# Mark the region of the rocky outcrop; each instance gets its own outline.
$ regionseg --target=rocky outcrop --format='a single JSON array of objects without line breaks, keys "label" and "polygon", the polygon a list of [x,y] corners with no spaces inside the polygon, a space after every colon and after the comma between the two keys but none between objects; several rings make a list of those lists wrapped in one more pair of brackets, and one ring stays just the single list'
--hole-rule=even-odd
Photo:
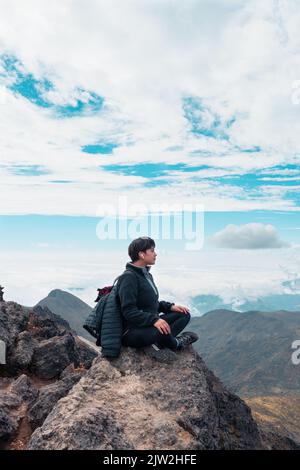
[{"label": "rocky outcrop", "polygon": [[142,349],[122,348],[120,358],[109,360],[99,355],[97,349],[83,338],[77,337],[67,323],[47,309],[40,307],[33,309],[24,308],[14,302],[0,303],[0,339],[6,342],[7,350],[6,365],[0,365],[0,449],[139,449],[168,449],[172,450],[223,449],[298,448],[296,443],[288,437],[282,437],[272,429],[258,428],[249,408],[238,396],[228,391],[209,369],[192,347],[182,352],[172,352],[167,349],[157,351],[151,347]]},{"label": "rocky outcrop", "polygon": [[257,426],[251,415],[250,408],[238,397],[227,391],[222,384],[207,368],[196,352],[192,350],[178,353],[173,353],[163,350],[156,352],[151,347],[141,350],[123,348],[120,358],[111,360],[100,357],[96,359],[88,372],[72,389],[68,395],[60,400],[46,419],[43,425],[34,432],[29,443],[29,449],[197,449],[248,449],[261,448],[261,437]]},{"label": "rocky outcrop", "polygon": [[75,383],[79,381],[91,364],[93,359],[98,355],[93,346],[81,341],[74,333],[66,321],[51,312],[48,308],[36,307],[32,309],[25,308],[13,302],[0,302],[0,339],[6,343],[6,363],[0,365],[0,448],[13,448],[20,449],[25,448],[33,429],[40,426],[57,401],[68,393]]},{"label": "rocky outcrop", "polygon": [[85,371],[84,369],[76,371],[68,371],[62,374],[62,379],[55,382],[51,384],[45,386],[40,390],[38,398],[28,410],[28,420],[31,426],[31,429],[34,430],[38,427],[41,426],[48,415],[52,410],[54,406],[61,398],[66,396],[72,388],[81,378],[84,375]]},{"label": "rocky outcrop", "polygon": [[5,367],[1,365],[1,370],[5,371],[5,375],[15,376],[21,372],[26,371],[45,379],[58,378],[60,373],[72,362],[77,368],[81,363],[88,368],[91,364],[92,360],[97,356],[97,352],[91,347],[84,343],[79,341],[75,334],[66,321],[54,314],[46,307],[37,306],[32,309],[25,308],[14,302],[0,303],[0,339],[5,342],[7,354]]}]

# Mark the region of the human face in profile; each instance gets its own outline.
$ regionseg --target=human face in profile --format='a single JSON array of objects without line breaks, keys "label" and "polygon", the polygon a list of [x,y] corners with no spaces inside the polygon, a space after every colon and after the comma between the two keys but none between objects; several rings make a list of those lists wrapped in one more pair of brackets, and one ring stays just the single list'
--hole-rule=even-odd
[{"label": "human face in profile", "polygon": [[148,249],[144,252],[142,251],[138,254],[140,255],[140,259],[146,267],[146,265],[154,265],[156,261],[157,254],[154,247]]}]

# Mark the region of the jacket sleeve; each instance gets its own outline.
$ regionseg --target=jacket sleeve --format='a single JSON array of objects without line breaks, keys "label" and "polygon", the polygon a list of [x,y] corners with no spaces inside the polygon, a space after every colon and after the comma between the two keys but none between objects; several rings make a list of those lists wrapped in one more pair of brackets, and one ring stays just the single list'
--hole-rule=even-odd
[{"label": "jacket sleeve", "polygon": [[160,319],[158,313],[148,312],[138,309],[137,304],[138,284],[134,274],[127,273],[120,278],[118,282],[118,294],[120,301],[121,309],[122,313],[126,320],[138,327],[151,326],[158,320]]},{"label": "jacket sleeve", "polygon": [[176,304],[174,302],[172,303],[165,301],[161,300],[163,301],[159,301],[158,313],[159,312],[167,313],[171,312],[171,306]]}]

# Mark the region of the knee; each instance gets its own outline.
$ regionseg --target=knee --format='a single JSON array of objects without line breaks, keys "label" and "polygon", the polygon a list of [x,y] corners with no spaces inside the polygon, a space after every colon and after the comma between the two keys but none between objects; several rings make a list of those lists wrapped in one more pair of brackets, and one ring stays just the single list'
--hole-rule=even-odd
[{"label": "knee", "polygon": [[186,324],[188,324],[190,322],[191,318],[191,314],[188,312],[185,314],[186,318]]}]

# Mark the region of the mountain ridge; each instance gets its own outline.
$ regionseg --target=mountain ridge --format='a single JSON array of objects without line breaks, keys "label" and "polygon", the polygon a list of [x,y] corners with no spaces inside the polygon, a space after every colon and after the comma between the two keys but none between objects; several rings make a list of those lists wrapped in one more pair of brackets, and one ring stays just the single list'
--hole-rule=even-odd
[{"label": "mountain ridge", "polygon": [[75,295],[66,291],[59,289],[52,289],[47,296],[39,301],[36,306],[48,307],[52,312],[64,318],[77,333],[87,339],[91,340],[92,338],[82,326],[85,319],[93,308],[91,307]]},{"label": "mountain ridge", "polygon": [[209,366],[224,382],[230,389],[241,396],[262,395],[270,395],[284,393],[297,393],[300,388],[300,377],[291,361],[292,351],[292,343],[300,336],[300,312],[293,312],[280,310],[276,312],[261,312],[257,311],[241,312],[219,309],[211,311],[200,317],[193,317],[189,326],[199,335],[199,340],[194,346],[207,362]]}]

